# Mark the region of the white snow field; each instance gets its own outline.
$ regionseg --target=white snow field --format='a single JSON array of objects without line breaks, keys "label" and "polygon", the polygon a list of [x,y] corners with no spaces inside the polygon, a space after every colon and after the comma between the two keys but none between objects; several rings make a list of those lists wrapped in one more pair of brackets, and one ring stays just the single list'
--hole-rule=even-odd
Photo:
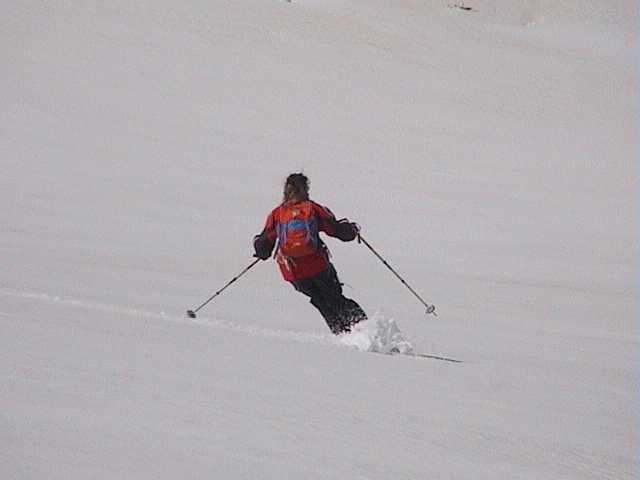
[{"label": "white snow field", "polygon": [[[0,266],[0,478],[5,479],[617,479],[638,479],[638,391],[636,170],[637,108],[635,51],[637,14],[633,0],[478,1],[354,0],[170,0],[52,1],[4,1],[0,21]],[[334,339],[315,308],[281,279],[273,260],[256,266],[190,320],[186,314],[252,262],[251,240],[280,198],[284,177],[301,169],[310,177],[313,198],[361,224],[364,236],[440,314],[434,318],[364,245],[327,240],[346,290],[373,318],[394,319],[418,353],[462,362],[361,352]]]}]

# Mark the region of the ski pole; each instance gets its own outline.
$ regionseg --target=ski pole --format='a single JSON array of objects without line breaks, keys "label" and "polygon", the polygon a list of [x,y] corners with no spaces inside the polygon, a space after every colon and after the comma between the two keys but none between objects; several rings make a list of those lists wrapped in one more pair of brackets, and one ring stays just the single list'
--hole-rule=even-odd
[{"label": "ski pole", "polygon": [[193,310],[187,310],[186,314],[190,318],[196,318],[196,312],[197,312],[215,298],[223,292],[224,290],[241,277],[254,266],[262,259],[257,258],[240,273],[235,277],[229,281],[226,285],[216,292],[209,298],[199,306]]},{"label": "ski pole", "polygon": [[409,290],[426,308],[426,314],[432,314],[435,316],[437,316],[434,305],[430,305],[425,302],[420,296],[389,264],[358,232],[358,242],[363,243],[367,246],[378,259],[382,261],[385,266],[402,282]]}]

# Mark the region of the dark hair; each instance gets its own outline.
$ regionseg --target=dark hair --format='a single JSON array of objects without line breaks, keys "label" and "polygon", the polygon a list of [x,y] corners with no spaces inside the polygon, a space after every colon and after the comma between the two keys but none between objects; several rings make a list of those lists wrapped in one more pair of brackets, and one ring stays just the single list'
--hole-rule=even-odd
[{"label": "dark hair", "polygon": [[292,173],[287,178],[284,185],[284,202],[294,199],[302,201],[309,199],[309,180],[307,176],[302,173]]}]

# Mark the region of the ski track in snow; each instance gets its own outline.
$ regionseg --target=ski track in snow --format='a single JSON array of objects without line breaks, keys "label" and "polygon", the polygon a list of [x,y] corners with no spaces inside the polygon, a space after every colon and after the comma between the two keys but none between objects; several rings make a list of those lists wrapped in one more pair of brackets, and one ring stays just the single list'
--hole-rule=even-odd
[{"label": "ski track in snow", "polygon": [[[343,341],[345,339],[326,334],[316,334],[238,324],[238,323],[220,319],[209,319],[180,317],[162,312],[155,312],[147,310],[97,302],[92,302],[39,292],[20,291],[9,289],[0,289],[0,295],[17,298],[53,303],[66,306],[122,315],[187,324],[194,324],[222,329],[254,336],[294,341],[300,343],[321,345],[362,351],[364,353],[371,353],[384,354],[380,352],[368,352],[355,347],[352,343]],[[417,359],[425,358],[457,363],[463,363],[459,360],[440,356],[420,353],[392,355],[410,357]]]},{"label": "ski track in snow", "polygon": [[202,318],[190,319],[168,314],[163,311],[157,312],[136,308],[97,302],[89,302],[84,300],[65,297],[39,292],[20,291],[9,289],[0,289],[0,295],[11,297],[52,303],[77,308],[81,308],[103,312],[178,323],[193,324],[224,329],[249,335],[295,341],[300,343],[315,344],[337,347],[348,348],[335,337],[327,334],[317,334],[267,328],[248,325],[243,325],[227,320]]}]

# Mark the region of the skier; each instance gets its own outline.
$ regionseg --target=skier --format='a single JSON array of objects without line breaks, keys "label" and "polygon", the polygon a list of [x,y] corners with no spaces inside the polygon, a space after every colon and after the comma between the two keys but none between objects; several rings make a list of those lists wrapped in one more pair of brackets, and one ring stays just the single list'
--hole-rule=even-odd
[{"label": "skier", "polygon": [[303,173],[293,173],[287,177],[284,187],[283,202],[268,215],[263,231],[254,237],[255,257],[265,260],[269,259],[276,246],[275,257],[284,279],[292,284],[295,289],[310,298],[310,303],[319,310],[332,332],[336,335],[351,331],[351,326],[368,318],[366,314],[355,301],[344,296],[342,292],[342,284],[338,278],[336,270],[329,260],[329,250],[319,236],[319,231],[343,241],[353,241],[359,233],[358,225],[345,219],[338,220],[329,209],[309,199],[309,180]]}]

